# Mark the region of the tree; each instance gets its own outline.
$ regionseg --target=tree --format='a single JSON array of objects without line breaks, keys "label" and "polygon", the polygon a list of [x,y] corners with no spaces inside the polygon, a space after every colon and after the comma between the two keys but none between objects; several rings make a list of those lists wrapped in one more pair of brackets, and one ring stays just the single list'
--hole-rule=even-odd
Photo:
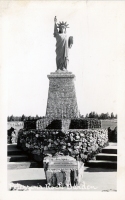
[{"label": "tree", "polygon": [[21,121],[25,121],[26,118],[24,114],[23,114],[21,118]]},{"label": "tree", "polygon": [[7,119],[8,123],[10,121],[10,117],[8,115]]},{"label": "tree", "polygon": [[111,119],[114,119],[114,115],[112,111],[111,115]]},{"label": "tree", "polygon": [[95,118],[98,119],[98,115],[99,114],[95,113]]},{"label": "tree", "polygon": [[14,121],[18,121],[19,117],[15,116],[14,119]]},{"label": "tree", "polygon": [[39,119],[39,117],[40,116],[36,115],[35,119]]},{"label": "tree", "polygon": [[106,114],[106,119],[110,119],[110,116],[108,112]]},{"label": "tree", "polygon": [[88,118],[89,116],[90,115],[86,114],[85,118]]},{"label": "tree", "polygon": [[33,118],[30,116],[29,115],[28,120],[31,120]]},{"label": "tree", "polygon": [[10,117],[10,121],[14,121],[14,116],[12,114]]},{"label": "tree", "polygon": [[95,112],[90,112],[89,114],[89,118],[95,118],[96,115]]},{"label": "tree", "polygon": [[99,117],[99,119],[106,119],[106,115],[103,113],[101,113]]}]

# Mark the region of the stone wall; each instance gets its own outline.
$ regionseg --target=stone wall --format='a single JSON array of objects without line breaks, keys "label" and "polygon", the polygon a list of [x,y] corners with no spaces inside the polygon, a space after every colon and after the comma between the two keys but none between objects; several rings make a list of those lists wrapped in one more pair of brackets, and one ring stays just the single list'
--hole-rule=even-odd
[{"label": "stone wall", "polygon": [[44,156],[49,155],[47,154],[55,155],[59,153],[66,155],[69,155],[80,161],[85,162],[93,157],[94,157],[95,154],[99,153],[104,146],[108,145],[108,133],[107,129],[97,129],[77,130],[70,130],[63,132],[59,130],[44,130],[46,131],[31,130],[25,131],[27,130],[23,129],[19,131],[18,144],[18,146],[28,153],[33,156],[34,159],[38,161],[42,161]]},{"label": "stone wall", "polygon": [[[50,129],[56,129],[65,130],[63,131],[70,129],[86,129],[97,128],[101,128],[101,120],[95,119],[91,119],[87,118],[85,119],[80,118],[70,119],[62,118],[64,119],[54,119],[45,117],[45,118],[37,120],[36,123],[36,128],[37,130]],[[30,126],[29,129],[31,129]],[[34,128],[35,130],[35,127]]]},{"label": "stone wall", "polygon": [[45,118],[37,120],[36,123],[36,128],[37,130],[41,129],[45,129],[53,120],[54,119],[50,118],[45,117]]},{"label": "stone wall", "polygon": [[47,100],[46,118],[47,117],[55,119],[59,119],[66,118],[70,119],[72,118],[79,117],[79,113],[78,108],[76,95],[74,82],[75,74],[74,76],[71,72],[65,71],[67,72],[60,71],[62,72],[55,72],[48,75],[49,81],[48,102]]}]

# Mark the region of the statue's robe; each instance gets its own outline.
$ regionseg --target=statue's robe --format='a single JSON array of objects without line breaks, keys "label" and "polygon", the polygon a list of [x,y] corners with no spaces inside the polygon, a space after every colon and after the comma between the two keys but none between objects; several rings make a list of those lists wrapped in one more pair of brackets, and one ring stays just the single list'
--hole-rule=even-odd
[{"label": "statue's robe", "polygon": [[67,34],[63,33],[59,33],[56,27],[55,28],[54,33],[54,37],[55,37],[57,42],[56,45],[56,57],[57,71],[58,69],[62,70],[67,69],[68,59],[68,42],[69,36],[68,38]]},{"label": "statue's robe", "polygon": [[64,33],[58,34],[60,33],[56,34],[56,41],[57,39],[56,48],[56,57],[57,69],[61,69],[62,70],[67,69],[68,59],[68,36]]}]

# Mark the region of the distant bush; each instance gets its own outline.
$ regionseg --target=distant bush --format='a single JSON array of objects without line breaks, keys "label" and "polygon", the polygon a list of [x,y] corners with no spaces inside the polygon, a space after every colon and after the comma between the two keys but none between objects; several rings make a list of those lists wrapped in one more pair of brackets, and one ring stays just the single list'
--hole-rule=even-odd
[{"label": "distant bush", "polygon": [[109,142],[117,142],[117,127],[114,128],[114,130],[111,130],[109,126],[108,131],[108,136]]}]

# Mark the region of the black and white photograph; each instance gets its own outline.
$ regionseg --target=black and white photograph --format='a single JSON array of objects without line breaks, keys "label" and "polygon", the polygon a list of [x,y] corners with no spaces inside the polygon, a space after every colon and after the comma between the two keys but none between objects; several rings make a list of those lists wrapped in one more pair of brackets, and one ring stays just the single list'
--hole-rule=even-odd
[{"label": "black and white photograph", "polygon": [[[66,192],[66,199],[73,199],[77,198],[76,192],[84,198],[84,194],[90,193],[86,199],[95,199],[91,192],[100,192],[104,195],[110,192],[114,196],[110,199],[117,199],[120,178],[121,176],[123,180],[124,168],[123,164],[119,175],[119,163],[122,164],[120,150],[124,146],[121,141],[123,130],[117,122],[123,119],[124,113],[120,117],[119,112],[125,112],[122,106],[123,100],[120,99],[120,94],[125,94],[123,87],[125,82],[123,78],[125,66],[125,1],[30,1],[24,1],[1,1],[2,33],[2,61],[1,74],[3,98],[1,102],[6,104],[6,107],[1,106],[1,110],[6,119],[3,124],[5,132],[2,132],[3,143],[1,147],[5,144],[5,152],[4,156],[6,172],[5,171],[6,190],[10,195],[20,191],[30,191],[47,193],[52,191],[61,197],[58,192]],[[70,198],[68,192],[72,192]],[[120,199],[124,199],[122,195]]]}]

